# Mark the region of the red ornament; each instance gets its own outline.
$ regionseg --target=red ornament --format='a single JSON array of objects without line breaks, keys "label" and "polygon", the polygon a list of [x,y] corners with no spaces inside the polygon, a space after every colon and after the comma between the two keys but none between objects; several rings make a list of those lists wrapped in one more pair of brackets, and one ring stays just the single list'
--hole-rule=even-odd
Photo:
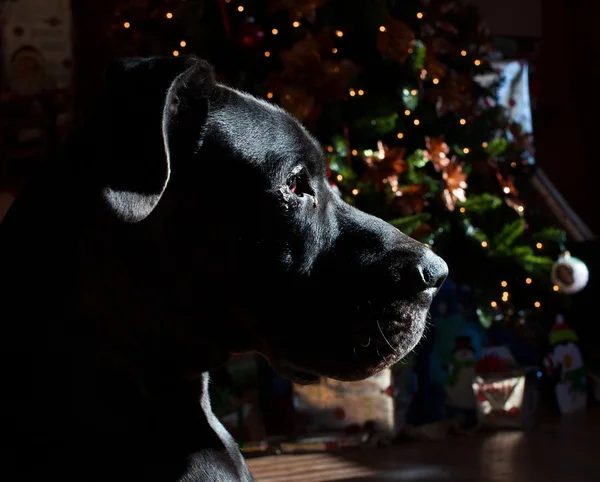
[{"label": "red ornament", "polygon": [[260,26],[253,22],[245,21],[240,26],[237,33],[238,37],[238,42],[241,48],[247,49],[251,49],[258,48],[262,44],[264,37],[264,31]]}]

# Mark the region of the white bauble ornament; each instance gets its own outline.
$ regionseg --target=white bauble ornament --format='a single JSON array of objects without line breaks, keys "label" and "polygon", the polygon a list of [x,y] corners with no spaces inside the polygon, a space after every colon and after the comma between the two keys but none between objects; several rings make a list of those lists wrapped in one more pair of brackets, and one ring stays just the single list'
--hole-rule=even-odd
[{"label": "white bauble ornament", "polygon": [[577,258],[571,256],[569,252],[565,250],[559,257],[552,267],[551,278],[552,282],[559,287],[560,291],[566,294],[573,294],[579,292],[587,285],[589,277],[589,272],[587,267],[584,262]]}]

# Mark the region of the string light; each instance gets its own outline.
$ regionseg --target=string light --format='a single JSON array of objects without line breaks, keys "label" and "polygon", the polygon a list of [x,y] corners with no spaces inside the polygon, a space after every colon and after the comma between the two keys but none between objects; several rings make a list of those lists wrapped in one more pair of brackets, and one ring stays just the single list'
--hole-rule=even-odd
[{"label": "string light", "polygon": [[520,204],[517,208],[518,213],[519,212],[523,212],[524,211],[524,207],[521,205]]},{"label": "string light", "polygon": [[180,42],[180,46],[182,47],[186,47],[187,43],[187,42],[183,40]]},{"label": "string light", "polygon": [[294,28],[298,28],[300,26],[300,22],[298,21],[294,21],[292,25],[293,25]]},{"label": "string light", "polygon": [[536,245],[537,250],[538,249],[542,249],[543,248],[543,244],[540,242],[539,241]]},{"label": "string light", "polygon": [[474,61],[474,65],[476,66],[480,66],[481,64],[481,60],[477,59]]},{"label": "string light", "polygon": [[502,287],[507,287],[508,284],[507,281],[502,281],[501,284]]},{"label": "string light", "polygon": [[504,186],[503,191],[505,194],[509,194],[510,193],[510,189],[509,187],[505,187]]},{"label": "string light", "polygon": [[559,287],[558,285],[554,285],[553,288],[554,291],[557,292],[558,292],[560,288]]},{"label": "string light", "polygon": [[166,18],[168,19],[172,19],[173,17],[173,13],[169,12],[166,13]]},{"label": "string light", "polygon": [[343,180],[343,176],[340,174],[338,174],[337,177],[336,176],[337,181],[341,182]]},{"label": "string light", "polygon": [[413,123],[414,123],[415,126],[418,126],[420,123],[419,119],[414,119]]},{"label": "string light", "polygon": [[173,51],[173,56],[177,57],[178,55],[179,57],[179,52],[176,50]]},{"label": "string light", "polygon": [[340,30],[336,30],[335,34],[339,37],[341,37],[339,38],[343,37],[343,32]]},{"label": "string light", "polygon": [[355,89],[350,89],[349,92],[350,96],[355,96],[356,94],[357,93],[353,90]]},{"label": "string light", "polygon": [[244,10],[244,6],[240,6],[242,5],[238,6],[237,10],[239,11],[237,12],[243,12]]},{"label": "string light", "polygon": [[463,152],[464,154],[468,154],[470,151],[471,150],[467,147],[465,147],[464,149],[463,147]]},{"label": "string light", "polygon": [[505,291],[506,292],[503,292],[502,296],[503,298],[507,298],[509,297],[509,293]]},{"label": "string light", "polygon": [[266,57],[270,57],[270,55],[271,55],[269,51],[265,51],[264,56]]},{"label": "string light", "polygon": [[354,148],[351,152],[353,156],[357,156],[358,155],[358,151],[355,149]]},{"label": "string light", "polygon": [[489,244],[485,241],[482,241],[481,244],[482,247],[486,248],[488,245]]},{"label": "string light", "polygon": [[488,143],[486,142],[482,142],[482,146],[484,149],[488,147]]},{"label": "string light", "polygon": [[534,304],[535,308],[539,308],[541,307],[541,303],[538,301],[537,300]]},{"label": "string light", "polygon": [[517,166],[516,162],[512,161],[514,162],[510,162],[512,163],[510,164],[512,168],[515,168]]},{"label": "string light", "polygon": [[127,29],[130,28],[131,24],[128,22],[124,22],[123,26]]},{"label": "string light", "polygon": [[461,52],[461,56],[463,56],[463,57],[467,55],[467,51],[466,50],[462,50]]},{"label": "string light", "polygon": [[326,147],[327,151],[329,152],[333,152],[334,148],[333,150],[333,146],[330,145]]},{"label": "string light", "polygon": [[269,98],[269,99],[273,98],[274,94],[272,92],[268,92],[267,94],[267,98]]},{"label": "string light", "polygon": [[400,132],[398,133],[397,134],[397,138],[400,139],[404,138],[404,133]]},{"label": "string light", "polygon": [[386,27],[384,26],[380,26],[379,28],[380,32],[384,32],[386,31]]},{"label": "string light", "polygon": [[422,12],[418,12],[416,15],[418,19],[422,19],[423,18],[423,14]]},{"label": "string light", "polygon": [[412,113],[411,112],[409,109],[406,109],[404,112],[405,115],[408,116]]},{"label": "string light", "polygon": [[360,89],[358,91],[358,95],[360,96],[364,95],[364,90]]},{"label": "string light", "polygon": [[530,278],[526,278],[525,282],[527,283],[525,284],[530,284],[532,283],[532,279]]},{"label": "string light", "polygon": [[437,85],[439,83],[439,79],[437,78],[433,78],[432,82]]},{"label": "string light", "polygon": [[278,34],[278,30],[274,28],[273,30],[272,28],[272,33],[273,35],[277,35]]},{"label": "string light", "polygon": [[333,54],[335,54],[339,51],[338,50],[337,48],[333,48],[332,51]]},{"label": "string light", "polygon": [[497,303],[494,301],[493,301],[490,303],[491,307],[495,308],[497,307]]},{"label": "string light", "polygon": [[464,207],[462,207],[458,210],[462,213],[465,213],[466,212],[466,208]]},{"label": "string light", "polygon": [[465,125],[466,124],[466,120],[463,118],[461,118],[459,122],[461,125]]},{"label": "string light", "polygon": [[417,95],[417,91],[418,90],[414,89],[410,91],[410,94],[414,96]]},{"label": "string light", "polygon": [[359,190],[357,189],[353,189],[352,192],[352,194],[356,196],[357,194],[358,196]]}]

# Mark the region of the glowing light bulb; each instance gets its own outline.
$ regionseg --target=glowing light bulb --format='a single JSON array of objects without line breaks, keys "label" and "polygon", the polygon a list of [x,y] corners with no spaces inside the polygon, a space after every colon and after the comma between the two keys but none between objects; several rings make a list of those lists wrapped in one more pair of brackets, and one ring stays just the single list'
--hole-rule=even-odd
[{"label": "glowing light bulb", "polygon": [[343,37],[343,32],[339,30],[336,30],[335,34],[339,37],[341,37],[339,38]]},{"label": "glowing light bulb", "polygon": [[462,118],[461,118],[459,122],[461,125],[465,125],[466,123],[466,119]]},{"label": "glowing light bulb", "polygon": [[380,26],[379,28],[380,32],[384,32],[386,31],[386,27],[384,26]]},{"label": "glowing light bulb", "polygon": [[537,250],[538,249],[542,249],[543,248],[543,244],[540,242],[539,241],[536,245]]},{"label": "glowing light bulb", "polygon": [[525,282],[527,283],[525,284],[530,284],[532,283],[532,279],[530,278],[526,278]]},{"label": "glowing light bulb", "polygon": [[405,115],[408,116],[412,113],[411,112],[409,109],[406,109],[404,112]]},{"label": "glowing light bulb", "polygon": [[509,187],[505,187],[504,186],[503,191],[505,194],[509,194],[510,193],[510,189]]},{"label": "glowing light bulb", "polygon": [[519,212],[523,212],[524,211],[524,207],[521,205],[517,207],[517,211]]},{"label": "glowing light bulb", "polygon": [[411,95],[415,96],[416,94],[417,96],[417,91],[418,90],[414,89],[410,91]]},{"label": "glowing light bulb", "polygon": [[502,281],[501,284],[502,287],[507,287],[508,284],[507,281]]},{"label": "glowing light bulb", "polygon": [[557,292],[558,292],[560,288],[559,287],[558,285],[554,285],[553,288],[554,291]]},{"label": "glowing light bulb", "polygon": [[439,83],[439,79],[437,78],[433,78],[432,82],[437,85]]},{"label": "glowing light bulb", "polygon": [[510,162],[512,163],[510,164],[512,168],[515,168],[517,166],[516,162],[512,161],[514,162]]},{"label": "glowing light bulb", "polygon": [[187,43],[185,40],[183,40],[180,42],[180,46],[182,47],[186,47]]},{"label": "glowing light bulb", "polygon": [[179,52],[176,50],[173,51],[173,56],[177,57],[178,55],[179,57]]},{"label": "glowing light bulb", "polygon": [[333,48],[332,51],[333,54],[335,54],[339,51],[338,50],[337,48]]},{"label": "glowing light bulb", "polygon": [[352,192],[352,194],[356,196],[357,194],[358,196],[359,190],[357,189],[353,189]]},{"label": "glowing light bulb", "polygon": [[264,56],[266,57],[270,57],[270,55],[271,55],[269,51],[265,51]]},{"label": "glowing light bulb", "polygon": [[351,152],[353,156],[354,154],[354,156],[358,155],[358,151],[355,149],[354,148]]},{"label": "glowing light bulb", "polygon": [[268,92],[267,94],[267,98],[269,98],[269,99],[273,98],[274,94],[272,92]]},{"label": "glowing light bulb", "polygon": [[349,92],[350,96],[355,96],[356,94],[357,93],[353,90],[355,89],[350,89]]},{"label": "glowing light bulb", "polygon": [[483,142],[482,145],[482,146],[484,149],[488,147],[488,143],[487,142]]},{"label": "glowing light bulb", "polygon": [[398,139],[402,139],[404,137],[404,133],[400,132],[398,134],[397,132],[397,137]]},{"label": "glowing light bulb", "polygon": [[300,22],[298,21],[294,21],[292,25],[293,25],[294,28],[298,28],[300,26]]},{"label": "glowing light bulb", "polygon": [[462,207],[458,210],[462,213],[465,213],[466,211],[465,207]]},{"label": "glowing light bulb", "polygon": [[358,95],[360,96],[364,95],[364,90],[360,89],[358,91]]},{"label": "glowing light bulb", "polygon": [[278,29],[274,29],[276,28],[272,29],[272,33],[273,35],[277,35],[278,33]]},{"label": "glowing light bulb", "polygon": [[334,148],[333,150],[333,146],[327,146],[327,151],[329,152],[333,152]]},{"label": "glowing light bulb", "polygon": [[418,126],[420,123],[419,119],[414,119],[413,123],[414,123],[415,126]]},{"label": "glowing light bulb", "polygon": [[541,307],[541,303],[538,301],[537,300],[534,304],[535,308],[539,308]]},{"label": "glowing light bulb", "polygon": [[172,19],[173,17],[173,13],[169,12],[166,13],[166,18],[168,19]]},{"label": "glowing light bulb", "polygon": [[336,178],[338,180],[336,181],[341,181],[343,180],[343,176],[340,174],[338,174]]},{"label": "glowing light bulb", "polygon": [[491,307],[496,308],[497,306],[497,302],[493,301],[490,303]]},{"label": "glowing light bulb", "polygon": [[481,64],[481,60],[478,59],[474,61],[474,65],[476,66],[480,66]]},{"label": "glowing light bulb", "polygon": [[486,248],[488,245],[489,244],[485,241],[482,241],[481,244],[482,247]]},{"label": "glowing light bulb", "polygon": [[422,19],[423,18],[423,14],[422,12],[418,12],[416,15],[418,19]]},{"label": "glowing light bulb", "polygon": [[130,28],[131,24],[128,22],[124,22],[123,26],[127,29]]},{"label": "glowing light bulb", "polygon": [[463,57],[467,55],[467,51],[466,50],[462,50],[461,52],[461,56],[463,56]]},{"label": "glowing light bulb", "polygon": [[509,293],[505,291],[506,292],[503,292],[502,296],[504,297],[502,298],[507,298],[509,297]]},{"label": "glowing light bulb", "polygon": [[463,149],[464,154],[468,154],[470,151],[470,149],[466,147],[464,148]]},{"label": "glowing light bulb", "polygon": [[243,12],[244,10],[244,6],[240,6],[242,5],[238,6],[237,10],[239,11],[237,12]]}]

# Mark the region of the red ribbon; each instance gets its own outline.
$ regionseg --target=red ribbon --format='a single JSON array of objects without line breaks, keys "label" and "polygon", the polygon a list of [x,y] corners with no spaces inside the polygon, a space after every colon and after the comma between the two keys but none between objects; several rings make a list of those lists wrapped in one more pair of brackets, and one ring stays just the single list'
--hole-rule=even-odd
[{"label": "red ribbon", "polygon": [[227,9],[225,4],[225,0],[219,0],[223,24],[227,37],[230,38],[231,36],[231,28],[227,12]]}]

